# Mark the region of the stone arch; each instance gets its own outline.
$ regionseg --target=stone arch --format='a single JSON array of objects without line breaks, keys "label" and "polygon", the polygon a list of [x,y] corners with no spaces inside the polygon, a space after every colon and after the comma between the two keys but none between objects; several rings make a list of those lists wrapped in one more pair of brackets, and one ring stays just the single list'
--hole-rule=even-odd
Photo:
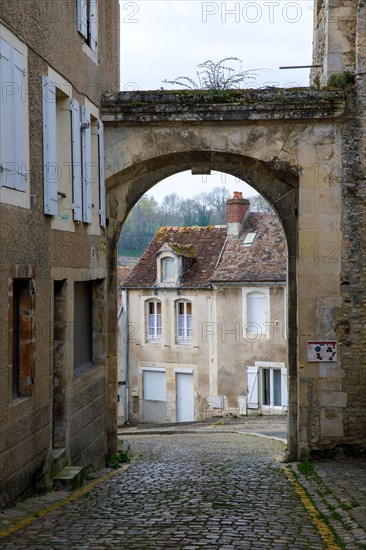
[{"label": "stone arch", "polygon": [[[287,242],[288,256],[288,351],[289,396],[288,417],[288,443],[289,455],[295,458],[297,454],[297,305],[296,263],[298,255],[297,250],[297,220],[299,177],[298,167],[278,158],[262,159],[234,152],[196,149],[172,152],[140,160],[111,175],[107,180],[109,234],[113,244],[112,250],[116,251],[116,245],[124,220],[137,201],[157,183],[178,172],[193,170],[199,173],[208,173],[209,170],[227,173],[246,182],[261,194],[269,202],[276,212],[283,227]],[[110,265],[115,265],[116,257],[110,260]]]}]

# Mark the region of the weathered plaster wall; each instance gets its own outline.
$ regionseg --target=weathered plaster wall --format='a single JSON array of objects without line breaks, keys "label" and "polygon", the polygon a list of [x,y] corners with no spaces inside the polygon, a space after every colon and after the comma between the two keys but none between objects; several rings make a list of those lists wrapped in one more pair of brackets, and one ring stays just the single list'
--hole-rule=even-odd
[{"label": "weathered plaster wall", "polygon": [[255,365],[256,361],[287,363],[287,343],[285,323],[286,316],[284,304],[283,286],[272,287],[264,284],[256,287],[254,286],[250,289],[260,291],[264,287],[270,288],[270,313],[269,318],[271,323],[268,335],[257,333],[247,335],[245,329],[245,322],[243,318],[243,307],[242,290],[239,286],[225,288],[216,295],[217,309],[217,315],[216,319],[217,325],[216,341],[218,382],[219,394],[227,396],[229,407],[237,407],[238,395],[246,395],[247,390],[246,367]]}]

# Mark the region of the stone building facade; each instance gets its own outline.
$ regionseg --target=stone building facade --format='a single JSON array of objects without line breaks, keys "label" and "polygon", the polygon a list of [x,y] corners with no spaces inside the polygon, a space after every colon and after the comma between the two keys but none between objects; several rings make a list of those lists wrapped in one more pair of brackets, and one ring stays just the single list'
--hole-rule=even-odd
[{"label": "stone building facade", "polygon": [[120,288],[123,295],[124,321],[128,326],[128,338],[125,329],[121,331],[120,345],[125,348],[119,371],[119,380],[122,388],[127,388],[127,392],[122,392],[129,420],[147,422],[180,422],[202,420],[216,415],[239,414],[245,415],[256,410],[282,415],[287,409],[286,323],[286,249],[284,235],[275,213],[249,212],[249,202],[237,191],[227,202],[227,225],[208,227],[162,227],[154,237],[136,267],[128,273]]},{"label": "stone building facade", "polygon": [[0,388],[0,506],[26,494],[32,488],[43,486],[58,469],[67,464],[98,467],[103,465],[108,452],[107,359],[106,319],[107,265],[105,219],[103,127],[99,112],[101,98],[108,89],[119,87],[119,0],[94,1],[2,0],[0,14],[0,78],[1,90],[0,123]]},{"label": "stone building facade", "polygon": [[[275,208],[285,231],[288,249],[288,293],[289,457],[308,456],[314,451],[345,445],[365,445],[366,406],[365,285],[365,211],[366,77],[365,42],[366,8],[364,0],[316,0],[315,4],[314,65],[311,87],[302,89],[268,90],[235,90],[228,93],[222,103],[213,104],[204,92],[149,92],[111,93],[106,95],[102,107],[106,130],[106,180],[110,217],[109,235],[113,244],[127,214],[141,196],[157,182],[175,173],[186,170],[201,173],[217,170],[231,174],[249,183]],[[313,355],[312,347],[335,341],[337,358],[330,361]]]}]

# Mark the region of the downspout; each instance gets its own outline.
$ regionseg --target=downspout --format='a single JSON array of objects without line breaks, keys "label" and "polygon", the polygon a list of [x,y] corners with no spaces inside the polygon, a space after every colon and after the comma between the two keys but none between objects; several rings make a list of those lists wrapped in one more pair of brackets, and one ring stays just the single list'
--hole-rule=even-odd
[{"label": "downspout", "polygon": [[126,289],[125,316],[125,423],[128,423],[129,419],[129,320],[128,297],[128,289]]}]

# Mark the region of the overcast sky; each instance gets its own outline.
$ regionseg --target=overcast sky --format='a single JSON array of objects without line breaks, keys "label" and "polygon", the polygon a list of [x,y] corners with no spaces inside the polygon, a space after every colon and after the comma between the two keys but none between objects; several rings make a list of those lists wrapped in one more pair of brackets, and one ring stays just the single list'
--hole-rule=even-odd
[{"label": "overcast sky", "polygon": [[[189,76],[195,79],[197,65],[208,59],[215,61],[232,56],[242,59],[242,69],[265,69],[257,74],[255,86],[307,86],[309,78],[309,69],[291,70],[279,70],[280,66],[311,64],[311,55],[313,12],[313,0],[270,0],[212,1],[190,0],[120,0],[121,10],[121,90],[175,88],[161,81],[165,79],[172,80],[179,76]],[[218,173],[211,176],[191,176],[188,171],[171,177],[156,185],[149,193],[159,201],[167,194],[175,192],[181,196],[190,197],[202,191],[208,191],[218,185],[228,187],[230,191],[241,190],[247,195],[253,194],[254,190],[228,175]],[[232,64],[236,69],[241,65]]]}]

